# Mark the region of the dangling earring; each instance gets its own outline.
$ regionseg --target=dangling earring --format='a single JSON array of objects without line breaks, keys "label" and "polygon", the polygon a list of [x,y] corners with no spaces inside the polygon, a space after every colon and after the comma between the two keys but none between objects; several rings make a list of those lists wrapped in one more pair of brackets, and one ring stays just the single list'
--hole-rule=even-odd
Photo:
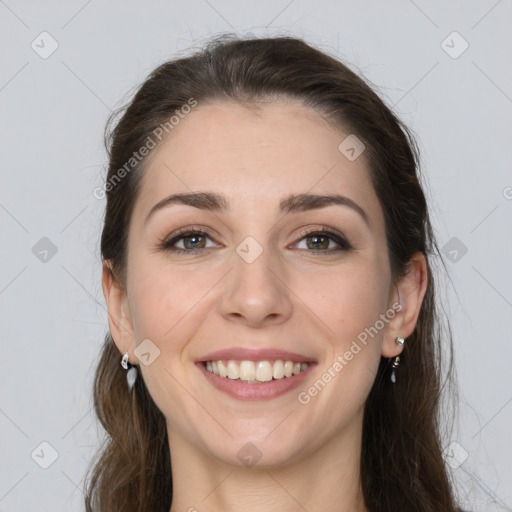
[{"label": "dangling earring", "polygon": [[132,365],[132,364],[128,362],[129,356],[129,351],[122,356],[121,365],[124,369],[128,370],[127,375],[127,379],[128,389],[130,392],[137,378],[137,370],[136,365]]},{"label": "dangling earring", "polygon": [[[399,367],[400,361],[400,356],[396,356],[393,361],[392,366],[391,381],[394,385],[396,382],[396,378],[395,369]],[[403,346],[405,341],[405,339],[401,337],[397,337],[396,339],[396,343],[401,346]]]}]

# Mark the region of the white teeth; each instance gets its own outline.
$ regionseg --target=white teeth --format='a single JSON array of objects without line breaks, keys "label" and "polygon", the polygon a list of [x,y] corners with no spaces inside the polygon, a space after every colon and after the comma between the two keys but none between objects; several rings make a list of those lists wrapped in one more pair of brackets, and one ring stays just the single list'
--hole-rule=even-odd
[{"label": "white teeth", "polygon": [[274,363],[273,368],[273,378],[276,379],[280,379],[284,377],[284,366],[283,361],[279,360]]},{"label": "white teeth", "polygon": [[256,370],[256,380],[262,382],[266,382],[272,380],[272,367],[268,361],[261,361],[257,363]]},{"label": "white teeth", "polygon": [[223,377],[227,377],[227,370],[222,361],[218,361],[217,364],[218,368],[219,376]]},{"label": "white teeth", "polygon": [[234,380],[239,378],[239,367],[235,362],[231,361],[228,362],[227,371],[227,377]]},{"label": "white teeth", "polygon": [[256,378],[256,371],[255,366],[253,361],[243,361],[240,363],[240,367],[239,378],[242,380],[248,380],[248,381],[257,379]]},{"label": "white teeth", "polygon": [[308,368],[308,363],[295,363],[291,361],[276,360],[273,364],[268,361],[261,361],[255,362],[247,360],[241,361],[239,364],[234,360],[224,361],[206,361],[206,370],[221,377],[226,377],[233,380],[241,380],[245,382],[267,382],[273,380],[278,380],[287,377],[291,377],[304,371]]}]

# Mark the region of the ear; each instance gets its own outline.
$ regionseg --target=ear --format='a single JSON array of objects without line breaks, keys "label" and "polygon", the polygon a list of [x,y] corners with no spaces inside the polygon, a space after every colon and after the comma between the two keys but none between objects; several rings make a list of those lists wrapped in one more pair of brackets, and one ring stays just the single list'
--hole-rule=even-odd
[{"label": "ear", "polygon": [[395,315],[389,322],[385,333],[381,352],[383,356],[389,358],[394,357],[400,354],[403,348],[396,343],[396,338],[401,337],[405,339],[411,335],[415,329],[421,306],[427,289],[428,279],[428,269],[426,259],[423,253],[418,252],[414,254],[409,263],[406,275],[399,280],[396,284],[395,290],[391,298],[390,309],[392,304],[400,304],[402,309],[394,308],[397,311]]},{"label": "ear", "polygon": [[122,355],[131,350],[133,339],[133,327],[126,291],[118,282],[114,275],[110,260],[106,260],[103,264],[102,279],[102,287],[105,298],[107,304],[110,332],[117,347]]}]

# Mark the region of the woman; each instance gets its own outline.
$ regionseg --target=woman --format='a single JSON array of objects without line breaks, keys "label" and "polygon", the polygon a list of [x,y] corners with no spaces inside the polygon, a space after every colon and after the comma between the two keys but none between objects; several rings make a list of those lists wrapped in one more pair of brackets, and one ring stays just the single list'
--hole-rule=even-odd
[{"label": "woman", "polygon": [[445,344],[451,357],[451,339],[440,335],[431,259],[436,249],[418,169],[418,151],[410,132],[364,81],[338,61],[298,39],[288,37],[245,40],[221,36],[194,55],[162,64],[145,81],[107,138],[110,160],[105,188],[107,203],[102,236],[103,290],[109,310],[109,329],[96,373],[94,393],[96,412],[108,436],[94,465],[86,496],[87,511],[122,511],[305,510],[311,511],[457,511],[443,457],[438,420],[441,385],[441,344]]}]

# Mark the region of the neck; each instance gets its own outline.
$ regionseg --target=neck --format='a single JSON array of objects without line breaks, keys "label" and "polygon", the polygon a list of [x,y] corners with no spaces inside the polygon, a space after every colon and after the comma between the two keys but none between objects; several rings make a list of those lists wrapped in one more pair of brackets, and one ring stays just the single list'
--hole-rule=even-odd
[{"label": "neck", "polygon": [[173,498],[170,512],[211,512],[221,510],[227,512],[244,510],[244,512],[271,512],[336,510],[336,512],[366,512],[361,488],[360,467],[361,430],[359,425],[356,443],[353,433],[342,435],[309,454],[285,466],[251,467],[237,466],[224,463],[193,446],[175,431],[169,430],[169,442],[172,459]]}]

